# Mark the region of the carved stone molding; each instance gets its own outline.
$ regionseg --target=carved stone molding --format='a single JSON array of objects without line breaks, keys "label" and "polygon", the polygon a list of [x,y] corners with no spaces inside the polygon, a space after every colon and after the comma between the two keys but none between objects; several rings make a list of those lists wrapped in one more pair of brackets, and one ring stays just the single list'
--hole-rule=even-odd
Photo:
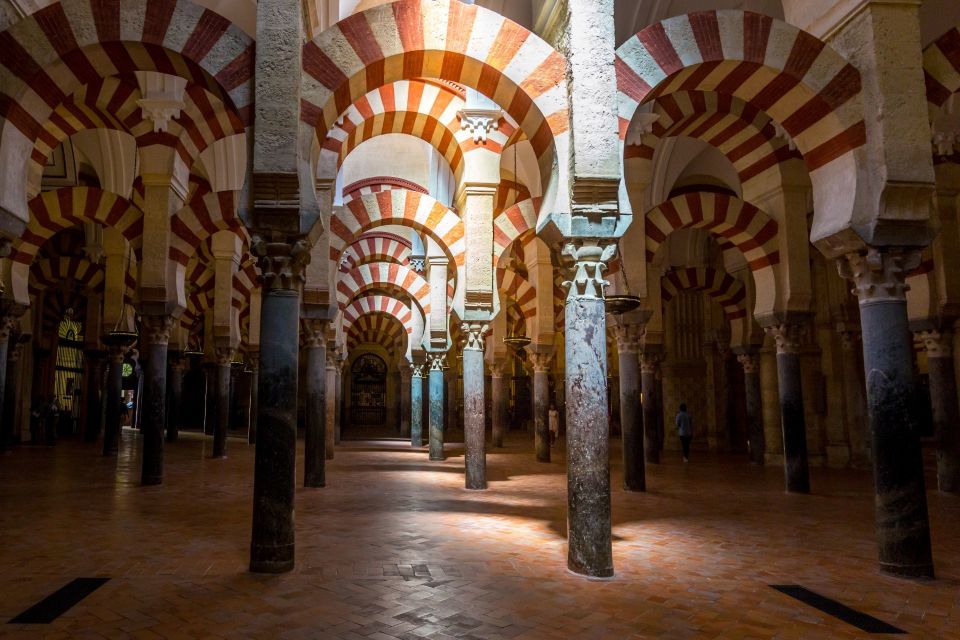
[{"label": "carved stone molding", "polygon": [[866,252],[849,253],[838,259],[838,269],[841,276],[852,281],[854,285],[852,292],[857,296],[861,304],[877,302],[901,302],[906,300],[906,292],[910,289],[905,281],[906,275],[920,264],[921,250],[914,248],[892,248],[882,250],[870,247]]},{"label": "carved stone molding", "polygon": [[169,343],[170,335],[177,323],[177,319],[170,315],[142,315],[140,319],[141,337],[148,345],[166,345]]},{"label": "carved stone molding", "polygon": [[660,363],[662,359],[662,354],[654,352],[644,352],[639,355],[641,373],[656,374],[659,368]]},{"label": "carved stone molding", "polygon": [[282,215],[299,216],[300,204],[300,194],[299,177],[297,173],[273,172],[256,172],[253,176],[253,198],[255,211],[265,213],[269,215]]},{"label": "carved stone molding", "polygon": [[464,350],[469,350],[484,351],[485,347],[484,337],[489,329],[489,324],[480,322],[466,322],[461,324],[461,330],[465,339]]},{"label": "carved stone molding", "polygon": [[253,236],[251,244],[251,253],[257,257],[264,288],[268,290],[299,290],[305,279],[305,270],[310,261],[310,252],[309,247],[305,240],[300,239],[291,243],[277,242],[269,242],[260,236]]},{"label": "carved stone molding", "polygon": [[529,362],[534,372],[549,372],[551,368],[554,354],[551,352],[531,352],[528,355]]},{"label": "carved stone molding", "polygon": [[502,119],[502,111],[498,109],[462,109],[457,113],[462,129],[472,134],[474,143],[479,144],[486,144],[489,133],[498,129],[500,120]]},{"label": "carved stone molding", "polygon": [[776,344],[777,354],[799,354],[801,346],[802,330],[802,325],[795,323],[783,323],[771,325],[764,328],[765,332],[773,338]]},{"label": "carved stone molding", "polygon": [[953,333],[934,330],[920,332],[916,335],[922,342],[929,358],[951,358],[953,349]]},{"label": "carved stone molding", "polygon": [[425,257],[419,257],[413,258],[412,256],[409,260],[409,268],[417,273],[423,273],[425,269]]},{"label": "carved stone molding", "polygon": [[645,328],[644,325],[636,324],[619,324],[615,325],[610,325],[617,343],[617,348],[619,353],[639,353],[641,349],[641,341],[643,337]]},{"label": "carved stone molding", "polygon": [[607,262],[614,257],[617,247],[616,243],[582,242],[568,242],[564,247],[562,253],[570,262],[571,280],[563,282],[563,286],[567,288],[568,294],[567,299],[580,298],[589,298],[604,299],[604,289],[610,283],[603,279],[602,274],[607,268]]},{"label": "carved stone molding", "polygon": [[760,369],[760,363],[761,359],[759,354],[753,353],[743,353],[737,355],[737,359],[743,369],[744,374],[758,374]]},{"label": "carved stone molding", "polygon": [[327,320],[312,318],[302,320],[303,339],[305,348],[315,348],[326,345],[326,332],[329,324]]}]

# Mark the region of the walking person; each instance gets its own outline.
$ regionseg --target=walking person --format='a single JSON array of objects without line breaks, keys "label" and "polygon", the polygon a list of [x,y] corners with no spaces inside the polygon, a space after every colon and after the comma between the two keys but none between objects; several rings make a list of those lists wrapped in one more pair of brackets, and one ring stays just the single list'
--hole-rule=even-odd
[{"label": "walking person", "polygon": [[681,403],[675,421],[682,448],[683,462],[689,462],[690,445],[692,438],[692,418],[687,411],[686,403]]}]

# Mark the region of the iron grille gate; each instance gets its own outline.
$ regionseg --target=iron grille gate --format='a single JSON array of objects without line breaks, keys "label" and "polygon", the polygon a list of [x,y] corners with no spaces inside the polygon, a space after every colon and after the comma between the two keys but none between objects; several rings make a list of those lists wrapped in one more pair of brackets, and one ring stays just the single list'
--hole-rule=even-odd
[{"label": "iron grille gate", "polygon": [[387,367],[383,360],[375,354],[365,354],[357,359],[353,364],[351,370],[351,403],[350,410],[351,422],[358,426],[383,426],[386,421],[386,381]]}]

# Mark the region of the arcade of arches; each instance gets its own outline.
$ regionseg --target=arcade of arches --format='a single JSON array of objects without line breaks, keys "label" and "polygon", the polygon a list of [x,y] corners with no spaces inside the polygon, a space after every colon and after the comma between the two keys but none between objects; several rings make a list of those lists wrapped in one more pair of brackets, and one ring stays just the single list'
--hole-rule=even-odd
[{"label": "arcade of arches", "polygon": [[[251,460],[241,482],[253,499],[249,570],[280,574],[300,567],[293,505],[310,494],[354,491],[336,483],[337,469],[375,442],[439,469],[458,470],[469,495],[496,500],[501,456],[519,446],[524,474],[552,468],[566,523],[564,552],[549,561],[584,577],[621,576],[616,494],[643,494],[681,459],[674,414],[685,403],[694,425],[690,470],[711,460],[719,477],[775,477],[788,494],[819,494],[836,478],[873,479],[860,498],[874,504],[872,569],[892,586],[958,569],[955,544],[940,553],[938,523],[959,521],[960,417],[954,344],[960,311],[960,9],[954,0],[361,0],[0,0],[0,422],[4,464],[52,465],[53,456],[134,464],[137,482],[159,497],[177,482],[183,447],[204,442],[206,474]],[[764,503],[798,504],[774,489]]]}]

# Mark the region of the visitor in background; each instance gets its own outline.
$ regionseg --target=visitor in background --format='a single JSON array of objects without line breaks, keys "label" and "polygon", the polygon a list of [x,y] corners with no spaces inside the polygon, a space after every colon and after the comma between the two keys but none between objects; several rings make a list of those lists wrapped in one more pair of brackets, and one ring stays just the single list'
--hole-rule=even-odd
[{"label": "visitor in background", "polygon": [[683,461],[688,463],[689,459],[690,445],[692,438],[692,417],[687,412],[687,408],[685,403],[681,403],[675,421],[682,448]]},{"label": "visitor in background", "polygon": [[552,402],[549,408],[548,417],[548,421],[550,436],[550,445],[553,446],[557,441],[559,433],[559,414],[554,404]]}]

